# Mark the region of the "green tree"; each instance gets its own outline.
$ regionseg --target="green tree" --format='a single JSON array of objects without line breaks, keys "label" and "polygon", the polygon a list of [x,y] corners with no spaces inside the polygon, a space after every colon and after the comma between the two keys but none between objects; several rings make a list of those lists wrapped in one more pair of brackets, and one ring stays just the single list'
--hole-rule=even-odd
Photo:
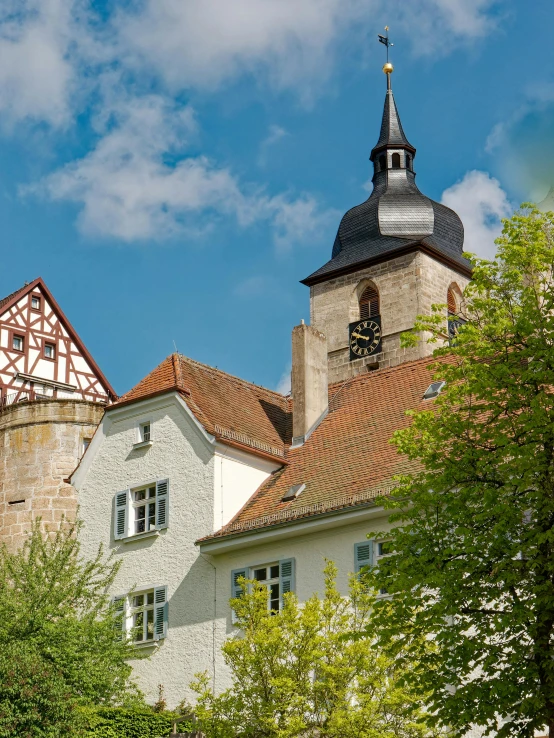
[{"label": "green tree", "polygon": [[13,553],[4,546],[0,550],[0,736],[69,736],[79,734],[79,707],[87,705],[107,705],[140,699],[130,680],[131,667],[125,662],[131,652],[129,645],[115,637],[115,616],[110,606],[107,590],[114,580],[118,567],[113,561],[105,559],[101,548],[93,561],[83,561],[78,536],[80,524],[65,523],[57,533],[43,534],[38,520],[22,547]]},{"label": "green tree", "polygon": [[543,215],[532,206],[526,205],[505,223],[494,262],[473,258],[473,280],[464,292],[463,323],[452,345],[445,344],[446,306],[434,306],[432,316],[418,318],[415,333],[405,339],[413,344],[421,330],[438,343],[434,378],[447,384],[428,410],[412,413],[412,426],[395,434],[392,440],[400,452],[421,463],[418,472],[401,478],[394,495],[383,503],[393,509],[391,520],[397,526],[389,537],[394,554],[368,575],[375,587],[386,587],[391,597],[375,604],[381,639],[392,648],[421,643],[422,638],[433,636],[438,649],[421,651],[420,689],[431,694],[430,707],[441,724],[455,726],[461,736],[473,722],[501,735],[531,736],[546,725],[554,733],[554,213]]},{"label": "green tree", "polygon": [[349,598],[340,596],[335,585],[336,567],[329,562],[325,570],[325,594],[321,600],[315,595],[300,608],[294,593],[286,595],[282,613],[268,612],[266,588],[258,583],[244,580],[245,595],[231,601],[240,631],[223,645],[223,653],[232,675],[232,688],[215,698],[210,689],[207,675],[201,675],[193,686],[199,697],[196,714],[208,738],[290,738],[300,736],[316,736],[322,738],[422,738],[429,735],[421,700],[410,687],[412,676],[419,666],[405,655],[392,661],[377,650],[371,637],[347,638],[350,631],[363,632],[370,626],[373,597],[355,577],[351,579]]}]

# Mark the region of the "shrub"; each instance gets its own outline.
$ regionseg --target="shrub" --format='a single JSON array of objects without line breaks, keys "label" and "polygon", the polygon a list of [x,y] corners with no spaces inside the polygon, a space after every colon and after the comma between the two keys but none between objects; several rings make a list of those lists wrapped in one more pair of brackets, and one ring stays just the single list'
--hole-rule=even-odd
[{"label": "shrub", "polygon": [[[81,712],[85,725],[82,734],[82,738],[161,738],[172,733],[173,721],[180,717],[177,713],[169,712],[154,712],[150,709],[133,709],[117,707],[100,707],[98,708],[82,708]],[[181,723],[179,727],[180,731],[187,731],[193,728],[185,723]]]}]

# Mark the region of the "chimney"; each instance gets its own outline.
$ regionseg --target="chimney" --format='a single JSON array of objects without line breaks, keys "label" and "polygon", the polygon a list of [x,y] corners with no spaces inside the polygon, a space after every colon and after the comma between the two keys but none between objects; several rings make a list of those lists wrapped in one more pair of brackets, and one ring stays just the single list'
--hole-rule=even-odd
[{"label": "chimney", "polygon": [[307,325],[302,320],[301,324],[295,327],[292,332],[292,382],[293,414],[293,445],[301,445],[306,439],[315,424],[323,418],[328,408],[328,380],[327,347],[325,335],[315,328]]}]

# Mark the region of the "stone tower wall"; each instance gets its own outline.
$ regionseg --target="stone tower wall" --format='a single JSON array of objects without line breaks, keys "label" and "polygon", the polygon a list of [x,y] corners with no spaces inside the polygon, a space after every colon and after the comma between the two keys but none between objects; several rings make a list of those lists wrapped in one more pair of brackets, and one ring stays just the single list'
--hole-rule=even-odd
[{"label": "stone tower wall", "polygon": [[77,506],[76,493],[73,487],[64,481],[75,469],[83,452],[83,439],[91,439],[103,414],[104,406],[98,403],[75,400],[50,400],[15,404],[4,409],[0,414],[0,540],[12,548],[20,544],[34,519],[40,516],[44,522],[51,525],[59,522],[62,516],[74,517]]},{"label": "stone tower wall", "polygon": [[[469,280],[464,276],[424,253],[417,251],[366,268],[311,287],[311,324],[326,335],[328,347],[329,371],[329,383],[342,381],[373,368],[392,366],[431,354],[434,347],[421,342],[416,348],[403,350],[400,346],[400,334],[413,328],[417,314],[430,314],[432,303],[446,303],[448,287],[455,282],[462,292]],[[369,279],[375,284],[379,291],[382,332],[382,352],[373,356],[349,361],[348,324],[359,319],[358,289]],[[447,318],[445,309],[445,334],[447,325]]]}]

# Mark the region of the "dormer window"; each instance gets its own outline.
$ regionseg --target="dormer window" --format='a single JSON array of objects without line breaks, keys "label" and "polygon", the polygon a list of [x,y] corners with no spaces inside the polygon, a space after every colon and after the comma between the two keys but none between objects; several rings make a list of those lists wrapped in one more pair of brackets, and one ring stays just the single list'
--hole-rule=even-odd
[{"label": "dormer window", "polygon": [[445,381],[436,381],[431,384],[424,393],[423,398],[425,400],[433,399],[439,395],[445,385]]},{"label": "dormer window", "polygon": [[399,153],[393,153],[392,156],[392,167],[393,169],[400,168],[401,166],[401,158]]},{"label": "dormer window", "polygon": [[359,300],[360,320],[365,320],[372,317],[380,315],[379,300],[379,294],[376,287],[370,283],[364,290]]}]

